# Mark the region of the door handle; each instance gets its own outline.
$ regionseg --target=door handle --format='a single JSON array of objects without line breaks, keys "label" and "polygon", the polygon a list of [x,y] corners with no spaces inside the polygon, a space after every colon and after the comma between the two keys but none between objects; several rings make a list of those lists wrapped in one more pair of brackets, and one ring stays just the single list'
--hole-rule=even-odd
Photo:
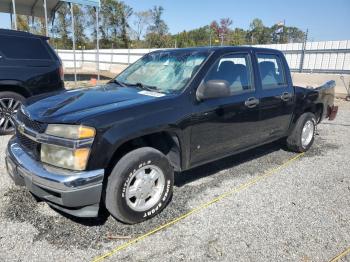
[{"label": "door handle", "polygon": [[253,108],[257,106],[259,103],[259,99],[256,99],[255,97],[251,97],[249,98],[244,102],[245,106],[249,108]]},{"label": "door handle", "polygon": [[291,99],[292,95],[291,93],[285,92],[280,96],[281,100],[285,101],[289,101]]}]

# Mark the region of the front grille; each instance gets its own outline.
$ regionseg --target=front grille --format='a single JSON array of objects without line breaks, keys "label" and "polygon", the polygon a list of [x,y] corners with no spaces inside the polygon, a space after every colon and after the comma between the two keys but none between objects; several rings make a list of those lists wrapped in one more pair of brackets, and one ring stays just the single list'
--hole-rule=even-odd
[{"label": "front grille", "polygon": [[35,121],[26,116],[20,109],[17,114],[17,119],[21,122],[27,127],[37,132],[42,133],[44,132],[47,126],[46,124]]},{"label": "front grille", "polygon": [[[39,160],[40,156],[40,147],[41,147],[40,143],[38,143],[32,140],[26,136],[22,134],[17,130],[16,135],[17,138],[20,144],[27,153],[31,155],[34,159]],[[43,133],[45,130],[47,126],[46,124],[42,123],[32,120],[24,114],[23,114],[21,110],[19,110],[17,114],[17,118],[19,122],[23,123],[25,126],[39,133]]]},{"label": "front grille", "polygon": [[40,143],[38,143],[32,140],[19,132],[16,132],[16,135],[18,140],[20,144],[26,152],[30,154],[34,159],[39,160],[40,156]]}]

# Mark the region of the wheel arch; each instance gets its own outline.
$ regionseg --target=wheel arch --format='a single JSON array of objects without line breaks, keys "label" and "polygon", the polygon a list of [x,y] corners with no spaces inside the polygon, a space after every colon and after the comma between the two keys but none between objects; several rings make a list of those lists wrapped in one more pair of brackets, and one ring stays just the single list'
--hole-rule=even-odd
[{"label": "wheel arch", "polygon": [[324,112],[324,107],[323,103],[317,103],[307,107],[303,110],[303,113],[307,113],[308,112],[313,113],[316,117],[317,123],[319,123],[322,119]]},{"label": "wheel arch", "polygon": [[18,81],[9,80],[7,81],[0,81],[0,92],[13,92],[21,95],[26,98],[27,98],[32,95],[31,94],[23,84],[22,82]]},{"label": "wheel arch", "polygon": [[173,132],[165,131],[161,131],[133,138],[123,142],[122,144],[117,147],[112,155],[106,169],[106,174],[109,174],[115,165],[121,158],[123,156],[133,150],[143,147],[151,147],[156,149],[163,153],[167,158],[173,167],[175,171],[181,171],[182,167],[181,158],[181,145],[180,140],[177,134]]}]

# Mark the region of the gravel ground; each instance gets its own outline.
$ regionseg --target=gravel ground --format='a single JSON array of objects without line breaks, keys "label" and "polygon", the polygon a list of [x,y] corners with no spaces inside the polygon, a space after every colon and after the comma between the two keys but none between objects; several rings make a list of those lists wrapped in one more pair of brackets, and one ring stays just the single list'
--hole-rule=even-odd
[{"label": "gravel ground", "polygon": [[[149,261],[206,260],[236,261],[327,261],[350,246],[350,168],[349,164],[350,148],[350,103],[338,101],[340,108],[337,119],[332,122],[325,121],[318,128],[319,134],[312,149],[304,156],[270,177],[195,214],[167,229],[157,233],[114,255],[110,260]],[[189,210],[262,174],[267,170],[283,163],[296,154],[287,151],[276,143],[265,146],[180,174],[176,175],[173,201],[160,215],[149,221],[133,226],[124,225],[109,217],[104,217],[97,220],[83,220],[65,216],[51,209],[44,202],[37,203],[30,194],[23,189],[13,185],[6,173],[4,163],[4,151],[9,137],[0,137],[0,232],[0,261],[64,261],[68,259],[76,261],[88,261],[123,243],[128,240],[110,240],[107,235],[130,237],[135,237],[171,220]],[[342,261],[350,261],[349,256]]]}]

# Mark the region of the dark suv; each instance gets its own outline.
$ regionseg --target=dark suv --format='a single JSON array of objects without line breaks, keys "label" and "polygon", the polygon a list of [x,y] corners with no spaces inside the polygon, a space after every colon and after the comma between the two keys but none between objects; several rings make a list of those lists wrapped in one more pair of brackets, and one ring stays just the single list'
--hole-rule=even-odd
[{"label": "dark suv", "polygon": [[0,134],[11,134],[14,130],[14,126],[13,117],[20,105],[27,98],[34,95],[61,90],[64,89],[62,63],[57,55],[47,42],[47,37],[35,35],[25,32],[2,29],[0,29]]}]

